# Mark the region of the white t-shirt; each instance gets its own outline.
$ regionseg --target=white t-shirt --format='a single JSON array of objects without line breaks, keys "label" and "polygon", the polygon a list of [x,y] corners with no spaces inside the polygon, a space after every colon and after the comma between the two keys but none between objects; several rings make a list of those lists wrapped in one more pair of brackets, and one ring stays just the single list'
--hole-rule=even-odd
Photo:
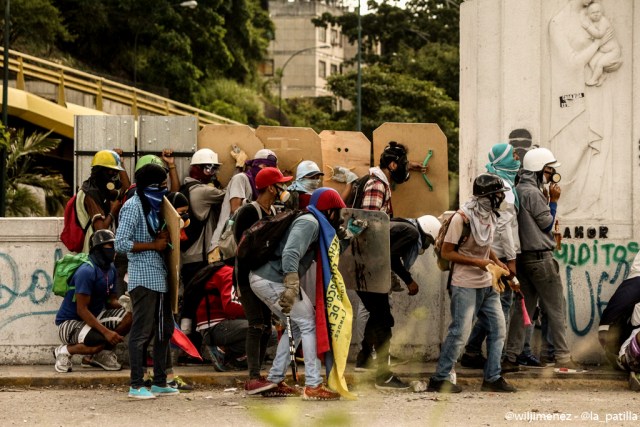
[{"label": "white t-shirt", "polygon": [[243,204],[247,202],[253,201],[253,194],[251,184],[248,176],[244,173],[238,173],[232,177],[227,186],[224,200],[222,205],[219,219],[215,230],[212,236],[209,251],[213,250],[218,244],[222,230],[227,219],[231,216],[230,207],[230,200],[234,198],[239,198],[243,200]]}]

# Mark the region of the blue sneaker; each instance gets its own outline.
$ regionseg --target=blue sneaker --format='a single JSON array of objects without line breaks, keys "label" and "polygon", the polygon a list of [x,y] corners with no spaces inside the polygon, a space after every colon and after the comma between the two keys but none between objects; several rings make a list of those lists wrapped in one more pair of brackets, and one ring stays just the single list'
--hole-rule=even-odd
[{"label": "blue sneaker", "polygon": [[132,398],[141,399],[152,399],[157,398],[145,387],[141,387],[137,389],[130,387],[128,397]]},{"label": "blue sneaker", "polygon": [[215,371],[220,372],[224,372],[227,370],[225,366],[225,353],[217,346],[213,345],[206,345],[205,348],[208,356],[211,360]]},{"label": "blue sneaker", "polygon": [[179,394],[179,390],[168,386],[162,387],[154,385],[152,385],[151,389],[151,393],[155,396],[162,396],[175,395]]}]

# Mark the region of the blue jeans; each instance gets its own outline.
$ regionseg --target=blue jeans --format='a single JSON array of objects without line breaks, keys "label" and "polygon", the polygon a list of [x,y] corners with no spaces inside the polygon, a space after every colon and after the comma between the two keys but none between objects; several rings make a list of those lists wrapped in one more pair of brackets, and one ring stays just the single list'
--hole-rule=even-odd
[{"label": "blue jeans", "polygon": [[[316,337],[315,310],[310,300],[302,289],[300,289],[301,298],[296,300],[289,314],[291,321],[292,331],[296,348],[301,340],[304,354],[305,374],[305,386],[314,387],[322,383],[317,355]],[[286,319],[278,302],[284,289],[284,284],[265,279],[251,272],[249,277],[252,288],[256,296],[261,299],[282,322],[286,327]],[[286,328],[278,344],[275,358],[267,378],[270,382],[277,383],[284,381],[290,360],[288,332]]]},{"label": "blue jeans", "polygon": [[450,306],[452,321],[448,329],[448,333],[442,346],[435,374],[432,378],[439,381],[447,379],[457,360],[465,343],[469,337],[474,319],[480,312],[486,318],[488,326],[487,344],[487,362],[484,369],[484,379],[489,382],[497,380],[500,376],[501,367],[500,362],[506,331],[505,322],[499,295],[491,286],[478,289],[462,287],[451,285],[451,301]]},{"label": "blue jeans", "polygon": [[[472,355],[478,355],[482,353],[482,345],[489,332],[488,320],[484,314],[480,312],[476,321],[465,349],[465,353]],[[513,292],[507,283],[504,292],[500,294],[500,301],[505,321],[506,331],[509,328],[510,312],[513,301]],[[503,348],[503,356],[506,350]]]}]

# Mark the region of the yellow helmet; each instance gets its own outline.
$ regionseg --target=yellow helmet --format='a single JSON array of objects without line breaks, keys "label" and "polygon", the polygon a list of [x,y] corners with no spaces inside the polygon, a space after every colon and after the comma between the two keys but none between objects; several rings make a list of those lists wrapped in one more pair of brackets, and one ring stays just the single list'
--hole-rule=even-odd
[{"label": "yellow helmet", "polygon": [[101,150],[94,155],[91,165],[92,168],[98,166],[116,170],[123,171],[124,169],[121,165],[121,160],[119,155],[115,152],[111,150]]}]

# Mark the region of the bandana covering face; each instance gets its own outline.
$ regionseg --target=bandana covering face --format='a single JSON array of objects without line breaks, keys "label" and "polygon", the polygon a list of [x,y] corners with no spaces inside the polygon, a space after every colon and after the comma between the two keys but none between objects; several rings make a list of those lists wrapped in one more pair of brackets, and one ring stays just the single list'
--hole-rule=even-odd
[{"label": "bandana covering face", "polygon": [[469,220],[470,221],[471,231],[474,239],[479,246],[485,246],[491,243],[493,235],[497,220],[496,216],[492,209],[491,202],[488,197],[476,197],[474,196],[462,206],[462,210]]},{"label": "bandana covering face", "polygon": [[301,178],[293,182],[288,188],[288,190],[293,191],[297,191],[306,193],[310,194],[319,187],[320,180],[316,179],[305,178]]},{"label": "bandana covering face", "polygon": [[252,189],[253,197],[254,201],[256,199],[258,194],[257,189],[255,185],[255,178],[262,169],[261,165],[264,165],[264,167],[277,167],[277,159],[270,159],[274,156],[270,156],[266,159],[259,159],[249,160],[245,162],[246,169],[244,173],[248,176]]},{"label": "bandana covering face", "polygon": [[519,210],[519,199],[515,187],[515,179],[520,168],[522,162],[513,158],[513,146],[505,143],[501,143],[493,146],[488,155],[490,162],[486,164],[487,172],[496,174],[508,182],[514,195],[515,199],[514,204],[517,210]]},{"label": "bandana covering face", "polygon": [[143,193],[149,203],[150,207],[150,211],[147,215],[147,220],[150,227],[156,232],[158,232],[160,227],[160,220],[159,215],[163,198],[168,192],[167,188],[156,185],[152,185],[143,189]]}]

